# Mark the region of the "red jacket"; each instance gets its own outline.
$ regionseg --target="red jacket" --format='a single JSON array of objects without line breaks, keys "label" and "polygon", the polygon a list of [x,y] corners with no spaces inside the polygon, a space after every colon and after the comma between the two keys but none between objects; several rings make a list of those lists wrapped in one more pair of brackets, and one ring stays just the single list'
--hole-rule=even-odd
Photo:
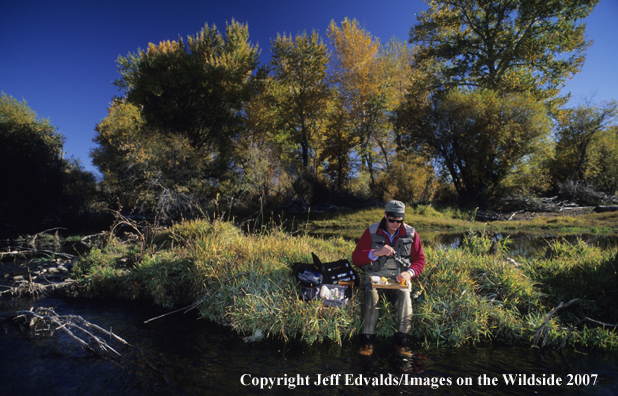
[{"label": "red jacket", "polygon": [[[371,263],[372,261],[368,254],[374,249],[371,248],[372,240],[369,229],[368,227],[357,244],[352,256],[353,263],[357,266],[363,266]],[[414,231],[413,242],[410,255],[410,267],[408,268],[414,271],[415,276],[417,276],[423,271],[425,264],[425,258],[421,241],[416,231]],[[402,224],[397,231],[391,242],[387,232],[385,230],[384,220],[383,218],[378,227],[377,234],[384,235],[386,236],[386,242],[390,245],[394,247],[397,240],[400,237],[406,236],[406,229]]]}]

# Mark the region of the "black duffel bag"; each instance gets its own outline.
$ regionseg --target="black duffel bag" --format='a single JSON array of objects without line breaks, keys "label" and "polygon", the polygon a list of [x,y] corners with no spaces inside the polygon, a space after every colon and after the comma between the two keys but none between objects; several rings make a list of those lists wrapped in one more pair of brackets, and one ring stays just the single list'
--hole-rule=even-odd
[{"label": "black duffel bag", "polygon": [[[348,260],[344,259],[333,262],[322,263],[316,255],[312,252],[313,263],[292,263],[292,274],[295,278],[301,289],[301,295],[303,299],[308,300],[316,298],[322,284],[335,285],[352,283],[355,287],[359,287],[360,278],[357,272],[349,262]],[[347,295],[351,294],[348,288]]]}]

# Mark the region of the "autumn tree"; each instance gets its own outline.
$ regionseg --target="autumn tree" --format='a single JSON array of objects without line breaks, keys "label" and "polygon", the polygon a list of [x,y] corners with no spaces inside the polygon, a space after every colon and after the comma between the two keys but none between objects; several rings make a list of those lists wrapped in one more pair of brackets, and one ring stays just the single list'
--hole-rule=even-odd
[{"label": "autumn tree", "polygon": [[214,195],[218,180],[210,180],[205,177],[210,167],[210,158],[193,147],[190,139],[185,136],[164,135],[150,129],[142,117],[138,108],[133,104],[116,100],[108,110],[108,116],[97,125],[94,141],[98,146],[91,151],[92,162],[103,174],[102,188],[111,203],[116,204],[116,198],[120,199],[120,204],[127,209],[135,209],[144,214],[154,213],[163,221],[183,217],[189,217],[197,213],[202,198]]},{"label": "autumn tree", "polygon": [[226,24],[225,37],[213,26],[206,25],[198,34],[174,42],[165,41],[157,45],[150,43],[146,51],[140,50],[136,53],[117,58],[121,77],[114,84],[124,90],[126,101],[139,107],[143,119],[151,132],[167,136],[179,136],[187,139],[193,149],[212,157],[210,177],[222,177],[229,168],[234,139],[242,132],[242,105],[250,99],[252,73],[257,69],[259,50],[248,42],[248,27],[233,20],[230,24]]},{"label": "autumn tree", "polygon": [[405,75],[404,69],[409,61],[409,54],[405,45],[393,43],[383,46],[355,21],[346,18],[339,27],[333,20],[329,26],[327,33],[333,48],[333,59],[331,65],[331,80],[338,90],[347,119],[348,124],[352,129],[356,145],[355,150],[361,161],[361,170],[369,173],[371,186],[374,190],[381,166],[388,168],[389,156],[394,155],[395,141],[389,117],[402,95],[402,80]]},{"label": "autumn tree", "polygon": [[469,91],[453,90],[437,100],[420,101],[398,120],[407,133],[402,139],[402,144],[411,150],[427,152],[434,155],[440,165],[448,171],[462,204],[486,204],[500,188],[501,183],[513,168],[529,155],[535,152],[548,133],[549,121],[543,105],[528,97],[514,94],[506,95],[489,90]]},{"label": "autumn tree", "polygon": [[[555,160],[552,165],[552,173],[556,182],[563,182],[569,180],[583,182],[587,180],[590,173],[595,166],[592,160],[593,150],[591,150],[593,142],[597,136],[614,126],[618,118],[618,102],[613,101],[599,105],[584,105],[566,110],[558,120],[556,128],[556,153]],[[599,159],[598,155],[594,156]]]},{"label": "autumn tree", "polygon": [[269,98],[273,118],[271,132],[276,140],[281,141],[298,154],[293,156],[300,159],[299,176],[316,175],[319,155],[319,142],[325,128],[332,94],[326,79],[326,70],[329,59],[329,52],[317,33],[313,32],[310,36],[305,33],[295,36],[278,35],[271,45],[272,58],[270,63],[273,77],[269,90]]},{"label": "autumn tree", "polygon": [[607,194],[615,196],[618,195],[618,126],[614,126],[603,131],[596,136],[592,143],[593,146],[590,155],[590,163],[589,172],[587,176],[588,181],[594,188]]},{"label": "autumn tree", "polygon": [[461,87],[491,89],[499,92],[516,93],[531,93],[535,99],[548,103],[552,109],[565,102],[567,98],[557,98],[565,82],[581,70],[585,59],[584,52],[592,42],[585,40],[585,24],[580,22],[596,7],[598,0],[427,0],[429,10],[417,14],[417,23],[410,29],[410,43],[416,46],[415,59],[417,67],[430,71],[435,78],[433,87]]},{"label": "autumn tree", "polygon": [[[545,142],[546,121],[542,120],[534,101],[542,103],[550,114],[559,115],[558,107],[568,99],[559,95],[563,83],[580,70],[585,59],[584,52],[591,43],[585,40],[585,24],[581,23],[599,1],[593,0],[542,1],[538,0],[443,0],[428,0],[429,9],[418,14],[416,24],[410,29],[410,43],[415,46],[414,71],[422,75],[408,86],[406,100],[397,112],[398,122],[402,129],[403,140],[412,143],[424,142],[426,149],[434,153],[441,164],[448,169],[461,200],[469,204],[486,202],[507,180],[512,186],[516,179],[512,177],[515,171],[525,173],[532,177],[535,173],[530,165],[538,162],[537,150],[546,149],[546,144],[532,144],[528,136],[539,136],[538,142]],[[487,116],[524,120],[519,116],[526,113],[541,121],[536,127],[527,121],[520,125],[521,132],[514,133],[513,126],[501,122],[489,123]],[[432,123],[434,130],[413,120],[416,112],[420,112],[419,119]],[[490,107],[508,109],[505,115],[489,111]],[[498,141],[510,136],[508,150]],[[524,183],[528,192],[537,189],[532,183]],[[459,99],[462,95],[471,100],[467,107]],[[489,130],[495,136],[496,142],[487,139]],[[488,125],[479,129],[479,134],[469,133],[483,124]],[[482,97],[489,99],[487,104],[477,102]],[[426,138],[420,134],[433,134]]]},{"label": "autumn tree", "polygon": [[118,196],[126,209],[137,208],[145,212],[154,212],[164,219],[192,215],[204,199],[215,196],[238,169],[236,143],[245,131],[244,106],[256,92],[255,81],[264,76],[257,69],[259,50],[248,42],[248,27],[233,21],[225,26],[225,36],[214,27],[205,26],[199,33],[184,40],[162,42],[157,45],[150,43],[147,49],[117,59],[120,76],[114,83],[125,92],[123,97],[115,99],[106,118],[97,125],[95,141],[99,146],[92,152],[93,162],[105,176],[103,184],[110,197]]},{"label": "autumn tree", "polygon": [[357,147],[358,141],[358,137],[355,133],[354,129],[349,120],[348,114],[343,106],[342,98],[336,94],[332,104],[332,108],[330,112],[326,129],[324,135],[324,147],[320,154],[320,159],[324,166],[324,173],[326,177],[330,182],[334,190],[339,191],[343,191],[346,185],[351,178],[355,167],[352,157],[353,150]]}]

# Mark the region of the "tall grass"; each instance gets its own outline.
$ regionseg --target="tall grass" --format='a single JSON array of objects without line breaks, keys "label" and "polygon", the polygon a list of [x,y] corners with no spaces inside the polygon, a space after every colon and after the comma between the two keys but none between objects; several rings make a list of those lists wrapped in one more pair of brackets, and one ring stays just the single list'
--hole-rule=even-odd
[{"label": "tall grass", "polygon": [[[245,232],[227,222],[202,220],[186,222],[166,229],[155,236],[149,249],[143,249],[116,239],[104,249],[91,251],[75,265],[73,275],[81,281],[82,293],[133,299],[148,299],[167,307],[181,307],[204,299],[198,308],[201,316],[246,335],[259,329],[268,336],[286,340],[298,339],[309,344],[328,340],[341,343],[356,336],[361,326],[362,289],[355,289],[347,306],[342,308],[325,307],[317,301],[303,303],[289,267],[295,262],[311,262],[312,251],[325,262],[350,257],[355,244],[341,237],[324,239],[307,236],[292,236],[279,228],[263,229],[257,234]],[[420,345],[452,347],[490,343],[528,345],[547,316],[560,303],[579,297],[579,303],[554,315],[548,323],[547,342],[558,344],[568,338],[568,345],[579,348],[618,349],[616,329],[589,322],[578,324],[585,317],[608,323],[616,323],[618,319],[616,283],[617,252],[600,250],[580,242],[574,245],[558,241],[548,248],[544,259],[519,259],[519,264],[507,261],[501,252],[508,250],[508,240],[498,244],[498,255],[486,254],[493,242],[489,233],[470,231],[460,249],[448,250],[425,248],[427,267],[414,286],[425,290],[425,299],[414,303],[412,338]],[[377,329],[378,337],[390,337],[395,331],[393,316],[394,306],[383,300],[380,306],[382,314]],[[134,260],[138,251],[149,251],[142,260]]]}]

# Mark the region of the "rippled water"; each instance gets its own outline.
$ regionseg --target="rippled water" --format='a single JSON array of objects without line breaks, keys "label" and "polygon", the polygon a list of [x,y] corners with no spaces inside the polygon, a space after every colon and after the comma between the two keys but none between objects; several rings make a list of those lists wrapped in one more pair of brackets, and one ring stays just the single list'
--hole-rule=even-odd
[{"label": "rippled water", "polygon": [[[197,319],[195,315],[178,313],[144,324],[145,320],[158,316],[163,312],[153,307],[121,302],[103,302],[45,299],[35,303],[25,300],[0,301],[1,336],[0,383],[1,394],[34,395],[185,395],[288,394],[292,393],[345,395],[414,394],[522,395],[526,394],[613,395],[618,394],[618,375],[615,370],[618,360],[616,354],[542,351],[535,349],[514,347],[498,348],[417,350],[415,359],[403,360],[395,356],[389,343],[379,344],[373,358],[362,358],[356,355],[356,344],[311,346],[270,341],[247,344],[229,329]],[[107,360],[84,351],[66,336],[57,333],[50,338],[23,334],[8,319],[13,312],[29,308],[33,305],[53,306],[59,315],[75,314],[114,332],[129,342],[132,348],[110,343],[123,355],[122,359]],[[595,385],[529,386],[525,384],[510,386],[505,385],[503,374],[521,374],[560,378],[566,383],[569,374],[580,380],[587,374],[597,374]],[[280,385],[260,387],[260,381],[280,380]],[[296,386],[298,377],[309,381],[309,385]],[[478,377],[484,375],[487,385],[478,385]],[[318,379],[334,383],[315,385]],[[393,385],[395,379],[403,381],[404,385]]]}]

